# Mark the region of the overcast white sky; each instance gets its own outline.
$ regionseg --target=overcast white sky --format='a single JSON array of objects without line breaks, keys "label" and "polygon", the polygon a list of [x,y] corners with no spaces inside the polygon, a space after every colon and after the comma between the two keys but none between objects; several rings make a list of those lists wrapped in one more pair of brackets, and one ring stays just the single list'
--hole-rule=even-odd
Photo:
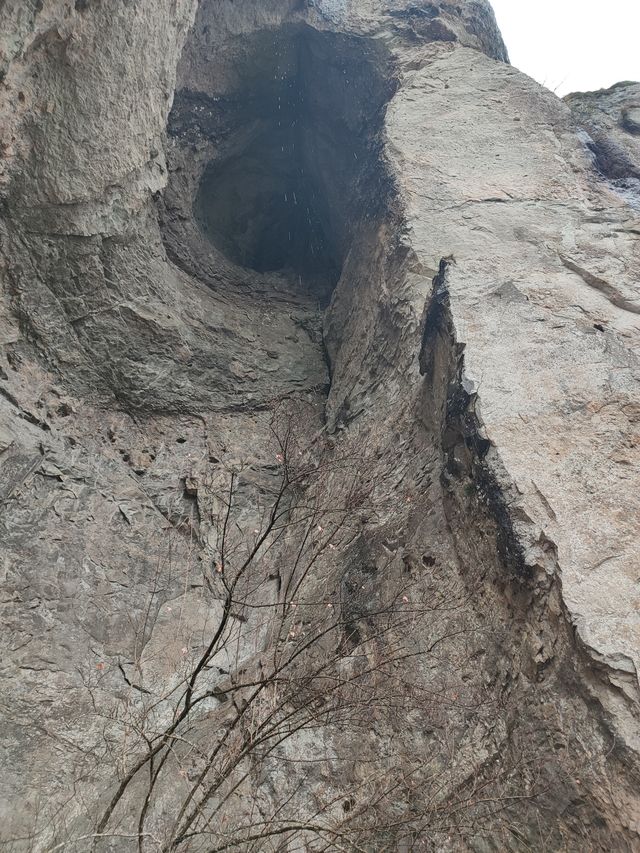
[{"label": "overcast white sky", "polygon": [[491,0],[500,27],[507,46],[512,64],[562,96],[573,91],[587,91],[608,87],[621,80],[640,80],[640,0],[517,0]]}]

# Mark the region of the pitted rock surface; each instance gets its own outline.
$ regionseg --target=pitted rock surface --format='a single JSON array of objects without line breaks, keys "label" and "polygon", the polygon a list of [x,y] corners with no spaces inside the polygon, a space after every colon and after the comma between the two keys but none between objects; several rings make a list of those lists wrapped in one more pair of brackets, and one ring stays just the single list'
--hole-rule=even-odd
[{"label": "pitted rock surface", "polygon": [[[422,699],[373,694],[366,727],[316,726],[284,746],[271,763],[252,766],[216,826],[238,826],[240,850],[360,849],[351,836],[282,841],[245,837],[257,814],[296,818],[319,811],[339,827],[375,811],[367,767],[383,768],[397,788],[362,844],[366,850],[636,850],[640,842],[640,565],[638,561],[640,473],[640,219],[640,83],[560,99],[511,67],[489,3],[356,0],[150,0],[112,5],[94,0],[9,1],[0,5],[0,539],[4,652],[0,837],[15,851],[222,850],[206,835],[175,839],[175,818],[200,769],[199,757],[175,766],[146,806],[142,773],[105,823],[105,809],[143,747],[133,724],[141,710],[159,727],[171,717],[169,697],[221,618],[223,597],[216,579],[230,470],[235,474],[237,527],[255,536],[282,471],[273,425],[293,406],[295,446],[311,446],[328,505],[350,498],[341,540],[316,561],[303,589],[315,606],[362,627],[377,601],[403,584],[427,606],[393,641],[438,653],[407,656],[400,671]],[[259,565],[256,595],[230,614],[235,647],[209,661],[211,689],[176,748],[200,753],[246,698],[235,684],[260,672],[271,649],[260,608],[276,606],[297,553],[294,535],[282,537]],[[472,825],[452,816],[467,790],[501,806]],[[348,670],[354,633],[338,644],[336,667]]]}]

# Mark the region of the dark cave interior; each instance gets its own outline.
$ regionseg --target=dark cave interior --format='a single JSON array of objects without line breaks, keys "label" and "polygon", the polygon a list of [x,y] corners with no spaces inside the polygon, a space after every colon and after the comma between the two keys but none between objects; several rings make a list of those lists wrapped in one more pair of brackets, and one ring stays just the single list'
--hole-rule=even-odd
[{"label": "dark cave interior", "polygon": [[292,25],[273,31],[262,31],[243,37],[233,52],[235,64],[228,89],[222,95],[181,90],[177,94],[168,131],[176,138],[205,140],[212,154],[201,175],[193,203],[193,214],[206,239],[233,264],[261,273],[283,272],[312,283],[319,298],[325,303],[334,287],[358,224],[372,217],[384,202],[385,183],[378,159],[379,128],[392,90],[383,52],[377,45],[353,46],[354,38],[318,31],[306,26]]}]

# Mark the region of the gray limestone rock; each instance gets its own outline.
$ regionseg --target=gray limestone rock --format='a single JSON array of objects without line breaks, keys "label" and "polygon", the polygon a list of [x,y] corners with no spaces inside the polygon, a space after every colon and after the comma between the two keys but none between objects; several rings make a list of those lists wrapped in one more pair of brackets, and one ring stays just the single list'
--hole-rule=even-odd
[{"label": "gray limestone rock", "polygon": [[100,0],[0,2],[0,566],[2,572],[3,716],[0,838],[17,851],[410,850],[635,850],[640,843],[639,400],[639,83],[559,99],[511,67],[489,3],[387,0],[145,0],[108,5]]}]

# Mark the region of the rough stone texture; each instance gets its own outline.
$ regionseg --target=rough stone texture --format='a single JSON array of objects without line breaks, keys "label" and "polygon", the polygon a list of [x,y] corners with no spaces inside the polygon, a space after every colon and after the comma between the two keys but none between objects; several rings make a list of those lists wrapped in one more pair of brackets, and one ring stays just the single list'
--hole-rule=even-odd
[{"label": "rough stone texture", "polygon": [[565,98],[573,113],[581,138],[593,155],[596,168],[611,182],[611,186],[636,210],[640,210],[640,172],[638,165],[640,154],[640,85],[636,82],[621,82],[610,89],[587,93],[575,93]]},{"label": "rough stone texture", "polygon": [[[407,663],[409,680],[444,697],[444,708],[376,709],[370,731],[322,733],[323,749],[350,756],[350,769],[256,773],[243,788],[244,801],[283,803],[302,777],[311,796],[340,796],[343,782],[358,786],[368,762],[383,754],[391,771],[421,764],[436,769],[447,793],[498,768],[541,790],[508,808],[518,834],[492,829],[423,839],[417,849],[636,849],[640,843],[638,681],[640,650],[638,319],[638,83],[567,99],[570,107],[510,67],[488,2],[416,3],[369,0],[174,0],[126,2],[9,2],[0,5],[0,346],[0,534],[4,636],[2,834],[20,850],[46,850],[81,836],[74,849],[91,850],[98,814],[135,749],[129,743],[114,757],[107,712],[173,682],[220,612],[220,596],[206,578],[220,545],[217,524],[229,467],[243,470],[239,523],[252,529],[277,470],[270,426],[283,401],[305,403],[296,425],[300,442],[324,435],[318,454],[327,466],[355,448],[367,448],[358,483],[379,493],[375,512],[355,511],[347,526],[357,541],[319,563],[310,585],[350,614],[402,579],[423,599],[450,598],[454,614],[436,612],[412,625],[412,641],[427,644],[448,623],[455,627],[432,667],[429,657]],[[301,231],[287,265],[269,264],[267,248],[281,244],[297,214],[276,204],[283,227],[262,240],[280,183],[304,191],[313,228]],[[251,668],[262,626],[238,614],[238,656],[217,666]],[[177,775],[148,818],[161,837],[186,781]],[[227,711],[223,701],[206,707],[191,736],[200,740]],[[298,128],[292,150],[282,151],[277,105]],[[296,545],[284,543],[264,569],[272,583]],[[118,823],[123,835],[134,833],[135,790]],[[122,837],[97,843],[99,850],[136,850],[137,840]],[[292,744],[292,755],[319,749],[316,736]],[[303,248],[321,230],[317,264]],[[533,751],[534,767],[518,765],[523,743]],[[326,487],[337,502],[344,484],[338,475]],[[224,204],[209,207],[217,187]]]},{"label": "rough stone texture", "polygon": [[[506,66],[496,67],[479,54],[461,50],[435,57],[426,69],[413,73],[390,107],[387,124],[399,183],[406,193],[411,245],[426,265],[434,269],[440,256],[454,256],[446,276],[456,337],[465,347],[465,389],[478,399],[477,412],[518,493],[518,513],[548,554],[527,553],[527,564],[562,575],[564,597],[579,637],[610,670],[613,683],[637,699],[640,640],[638,613],[638,529],[634,522],[638,464],[638,333],[640,252],[637,239],[637,216],[592,182],[584,181],[586,158],[568,123],[563,105]],[[459,145],[440,130],[446,117],[459,130]],[[449,176],[446,184],[428,179],[446,159]],[[419,97],[425,98],[424,112],[410,107]],[[626,736],[637,747],[635,726]],[[425,135],[425,112],[431,128]]]}]

